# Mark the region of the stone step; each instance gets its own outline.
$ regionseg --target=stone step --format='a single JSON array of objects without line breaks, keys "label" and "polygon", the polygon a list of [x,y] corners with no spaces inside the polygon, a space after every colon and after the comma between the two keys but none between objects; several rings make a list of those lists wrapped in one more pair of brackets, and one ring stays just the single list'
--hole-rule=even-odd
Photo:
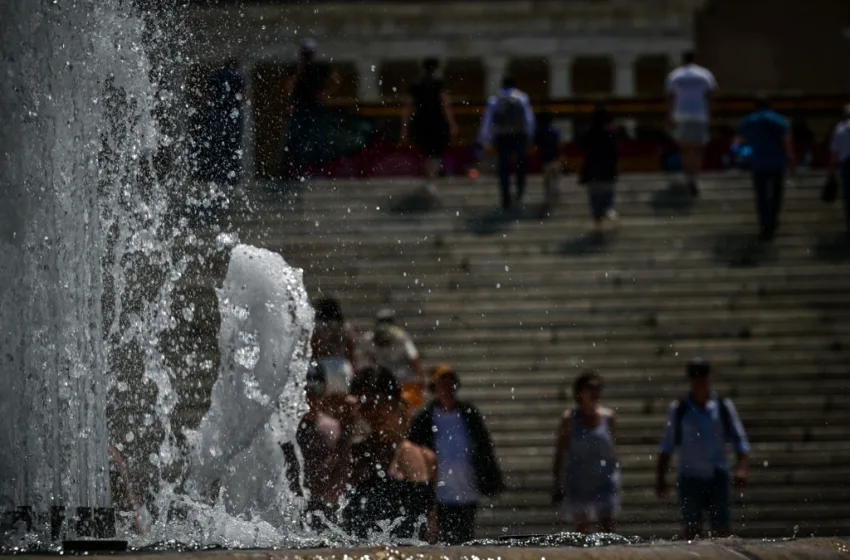
[{"label": "stone step", "polygon": [[[748,430],[767,430],[771,428],[810,428],[815,430],[822,426],[827,429],[844,429],[850,431],[850,409],[817,410],[816,416],[811,410],[801,409],[761,409],[753,408],[739,410],[742,421]],[[510,432],[519,437],[523,434],[532,434],[553,429],[558,423],[559,415],[548,416],[542,413],[536,407],[521,416],[515,415],[498,414],[493,412],[487,414],[487,426],[494,432]],[[655,431],[659,437],[667,423],[667,414],[663,411],[654,414],[644,415],[619,414],[616,420],[616,430],[618,439],[628,439],[632,437],[641,437],[648,431]]]},{"label": "stone step", "polygon": [[[513,385],[509,384],[471,388],[464,386],[462,396],[471,399],[484,414],[492,418],[506,417],[525,409],[524,415],[560,418],[560,409],[572,406],[570,380],[563,379],[561,386],[535,386],[516,380]],[[780,399],[793,400],[794,396],[810,392],[822,393],[830,389],[837,393],[846,391],[850,384],[844,379],[820,379],[816,380],[776,382],[767,380],[763,382],[721,380],[714,385],[719,395],[730,396],[735,402],[742,401],[742,412],[754,409],[767,411],[780,410],[787,406]],[[605,404],[620,413],[634,415],[665,414],[670,403],[688,390],[681,378],[666,380],[654,378],[651,382],[637,381],[632,387],[606,388]],[[822,396],[809,412],[823,411],[827,412],[843,406],[844,399],[835,396],[836,404],[830,396]],[[616,404],[630,402],[631,406],[617,408]],[[774,404],[774,399],[780,400],[778,404]],[[533,402],[534,408],[528,410]]]},{"label": "stone step", "polygon": [[[773,472],[796,471],[815,467],[822,468],[838,467],[847,463],[850,458],[850,441],[822,442],[773,442],[751,441],[751,453],[753,457],[751,468]],[[557,422],[551,426],[552,440],[544,447],[506,448],[498,449],[501,466],[509,471],[528,473],[539,471],[546,474],[551,473],[555,439],[554,435]],[[618,456],[625,467],[631,464],[636,467],[657,460],[658,442],[647,444],[630,444],[618,441],[616,447]],[[643,472],[639,469],[629,467],[631,474]],[[760,483],[767,483],[766,479],[759,477]]]},{"label": "stone step", "polygon": [[[757,468],[754,463],[751,468],[753,469],[753,484],[786,487],[819,485],[825,488],[838,487],[846,487],[846,464],[812,467],[805,466],[801,468],[781,468],[773,469],[769,467]],[[552,469],[545,471],[529,471],[521,470],[508,472],[507,483],[509,491],[520,490],[551,495],[552,487]],[[656,462],[654,458],[647,458],[644,468],[624,472],[624,484],[641,492],[651,492],[654,487],[656,478],[655,470]],[[671,472],[668,479],[671,484],[675,484],[675,473]]]},{"label": "stone step", "polygon": [[[580,370],[574,367],[567,369],[560,363],[515,362],[510,364],[482,363],[478,360],[453,364],[462,375],[464,391],[475,391],[476,397],[481,395],[480,389],[512,387],[519,384],[537,387],[549,395],[569,388]],[[841,356],[834,356],[832,362],[819,360],[817,364],[811,363],[811,357],[805,354],[799,362],[787,361],[780,369],[770,363],[725,364],[712,359],[714,366],[718,373],[718,387],[731,385],[738,387],[765,387],[762,394],[776,395],[778,390],[785,390],[786,384],[773,388],[773,382],[786,377],[817,383],[832,379],[843,381],[848,378],[848,367]],[[683,364],[679,361],[627,366],[621,364],[612,364],[601,370],[605,385],[606,399],[616,396],[620,398],[633,398],[645,391],[649,391],[658,398],[667,398],[681,390],[676,384],[683,381]],[[819,391],[817,396],[827,400],[839,396],[832,394],[823,395]],[[799,393],[789,393],[796,398]],[[493,370],[498,365],[499,371]]]},{"label": "stone step", "polygon": [[[821,485],[795,485],[791,486],[759,485],[756,482],[758,475],[754,473],[750,483],[743,492],[733,492],[733,505],[744,508],[758,502],[758,507],[811,502],[826,504],[843,504],[850,499],[850,491],[845,487],[825,488]],[[623,497],[623,509],[619,521],[626,523],[639,517],[639,511],[645,509],[662,509],[666,512],[669,508],[669,504],[660,504],[652,488],[642,486],[634,488],[624,488]],[[511,508],[545,510],[551,507],[551,494],[539,492],[506,492],[498,501],[498,505],[503,508]]]},{"label": "stone step", "polygon": [[[763,414],[780,414],[795,416],[818,413],[818,418],[825,420],[833,415],[850,419],[850,395],[842,394],[827,396],[819,394],[809,395],[799,392],[765,397],[765,390],[757,393],[741,393],[741,386],[738,385],[739,394],[734,397],[735,406],[741,416],[763,418]],[[482,403],[483,390],[476,390],[474,394],[478,409],[491,421],[498,419],[515,419],[519,422],[531,418],[549,417],[554,428],[566,408],[573,408],[574,402],[560,398],[555,401],[532,397],[527,400],[535,400],[535,407],[531,411],[523,398],[515,400],[516,391],[509,392],[498,399],[489,400]],[[641,398],[637,390],[626,395],[620,394],[615,397],[610,396],[608,386],[605,391],[604,405],[614,411],[619,418],[650,417],[657,419],[659,414],[665,416],[673,400],[658,397],[653,385],[646,392],[647,397]],[[717,384],[718,394],[727,394],[718,392],[724,387]],[[655,384],[661,384],[656,379]]]},{"label": "stone step", "polygon": [[[792,539],[798,536],[818,536],[829,537],[845,535],[846,520],[841,518],[833,519],[818,519],[810,522],[797,518],[787,521],[766,521],[750,520],[743,524],[733,526],[734,535],[741,538],[764,539]],[[537,525],[524,522],[519,515],[516,520],[509,526],[490,523],[488,519],[479,519],[476,534],[478,538],[498,538],[509,535],[547,535],[557,532],[571,530],[572,524],[562,520],[546,524]],[[641,538],[652,541],[659,539],[682,539],[682,526],[676,521],[678,517],[677,513],[671,512],[667,522],[653,523],[627,522],[619,522],[616,527],[617,533]]]},{"label": "stone step", "polygon": [[[820,425],[816,427],[808,426],[793,425],[780,427],[772,426],[749,426],[748,431],[748,437],[755,441],[766,441],[781,442],[790,441],[805,442],[812,441],[821,442],[844,441],[848,432],[848,425]],[[543,432],[539,430],[531,432],[518,432],[512,429],[508,431],[493,431],[493,440],[496,447],[516,447],[531,446],[540,447],[552,441],[552,432]],[[658,443],[659,435],[659,428],[652,429],[648,428],[641,430],[637,430],[628,434],[628,442],[632,444],[641,443]],[[624,440],[625,433],[619,437]]]}]

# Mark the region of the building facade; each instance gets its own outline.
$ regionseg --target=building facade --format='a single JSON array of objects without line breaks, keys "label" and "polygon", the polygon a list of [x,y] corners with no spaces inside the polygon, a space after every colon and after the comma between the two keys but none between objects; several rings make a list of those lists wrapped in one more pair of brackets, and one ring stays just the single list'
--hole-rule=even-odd
[{"label": "building facade", "polygon": [[268,3],[193,7],[187,21],[200,74],[228,59],[236,59],[248,81],[248,97],[253,105],[246,119],[248,171],[254,164],[254,149],[276,144],[283,128],[283,84],[297,57],[298,42],[303,36],[317,39],[321,57],[333,63],[343,82],[334,102],[384,103],[398,101],[419,75],[420,60],[431,55],[442,60],[444,78],[455,102],[479,103],[497,90],[502,77],[510,73],[536,102],[574,97],[660,95],[665,75],[685,51],[694,47],[694,17],[704,0],[469,0],[448,2],[434,0],[401,2],[326,2],[296,5]]}]

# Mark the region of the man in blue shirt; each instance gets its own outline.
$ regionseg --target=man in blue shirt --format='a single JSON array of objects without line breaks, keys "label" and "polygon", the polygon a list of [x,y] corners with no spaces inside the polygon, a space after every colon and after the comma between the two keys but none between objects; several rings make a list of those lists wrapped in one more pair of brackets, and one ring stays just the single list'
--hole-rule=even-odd
[{"label": "man in blue shirt", "polygon": [[769,101],[765,98],[758,98],[756,102],[756,110],[742,121],[739,128],[739,136],[752,150],[750,163],[755,191],[761,238],[767,241],[774,238],[778,224],[778,220],[782,202],[786,170],[794,165],[794,153],[789,124],[785,118],[770,109]]},{"label": "man in blue shirt", "polygon": [[490,97],[484,115],[479,135],[479,142],[485,149],[494,144],[498,155],[498,165],[503,209],[507,211],[511,208],[512,200],[510,189],[510,171],[511,159],[515,157],[517,181],[517,204],[521,203],[525,187],[527,146],[534,136],[535,126],[534,114],[527,94],[517,89],[515,80],[510,77],[505,77],[498,95]]},{"label": "man in blue shirt", "polygon": [[729,399],[720,399],[712,392],[710,364],[700,358],[688,361],[686,370],[690,383],[690,394],[671,405],[666,429],[659,450],[656,491],[660,498],[666,497],[668,490],[666,478],[672,455],[678,452],[678,488],[680,509],[687,539],[694,539],[701,531],[703,511],[707,511],[712,536],[723,537],[731,534],[731,511],[730,468],[726,455],[726,443],[732,441],[738,460],[733,477],[735,487],[744,488],[748,478],[748,458],[750,447],[743,427],[734,406]]}]

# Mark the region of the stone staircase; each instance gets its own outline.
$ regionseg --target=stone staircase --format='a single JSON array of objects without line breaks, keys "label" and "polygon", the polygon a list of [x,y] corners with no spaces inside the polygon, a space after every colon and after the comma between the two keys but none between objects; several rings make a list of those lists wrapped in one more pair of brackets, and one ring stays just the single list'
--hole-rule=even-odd
[{"label": "stone staircase", "polygon": [[242,240],[278,251],[291,263],[303,268],[311,295],[336,294],[358,329],[367,330],[378,307],[392,306],[415,337],[428,365],[444,360],[456,363],[464,382],[463,395],[485,411],[510,488],[503,497],[483,507],[479,518],[481,535],[551,532],[566,527],[549,503],[554,433],[562,410],[571,403],[570,384],[582,368],[598,368],[606,383],[604,399],[618,414],[618,446],[623,470],[624,494],[619,529],[623,534],[670,537],[679,532],[678,512],[673,501],[661,503],[652,495],[656,449],[669,403],[684,392],[683,363],[696,354],[710,359],[717,369],[717,391],[734,399],[753,444],[751,486],[735,498],[735,531],[744,536],[828,535],[850,531],[850,395],[850,291],[850,244],[844,241],[840,208],[822,205],[819,198],[820,177],[804,175],[788,191],[779,237],[768,247],[755,243],[754,198],[745,175],[718,175],[705,179],[703,197],[693,202],[661,176],[632,176],[623,180],[618,191],[619,227],[598,236],[592,233],[584,193],[570,178],[564,179],[562,204],[548,217],[541,218],[539,178],[532,178],[526,211],[507,220],[496,211],[497,188],[492,180],[450,180],[441,187],[442,205],[434,208],[416,195],[417,182],[403,180],[319,181],[287,197],[256,184],[248,191],[247,205],[232,216]]}]

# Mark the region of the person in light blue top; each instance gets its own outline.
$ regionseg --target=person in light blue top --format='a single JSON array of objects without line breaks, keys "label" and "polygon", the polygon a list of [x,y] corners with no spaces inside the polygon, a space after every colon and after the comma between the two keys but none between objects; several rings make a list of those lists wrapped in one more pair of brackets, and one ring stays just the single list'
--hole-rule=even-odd
[{"label": "person in light blue top", "polygon": [[736,488],[744,488],[748,479],[748,461],[750,446],[735,407],[730,400],[718,397],[711,389],[711,370],[708,362],[698,358],[689,361],[686,370],[690,383],[690,391],[687,396],[671,404],[667,424],[659,450],[656,491],[660,499],[667,496],[666,474],[673,454],[678,454],[678,482],[679,504],[685,530],[685,538],[692,539],[701,533],[703,511],[708,513],[711,536],[724,537],[731,534],[731,512],[730,467],[726,455],[728,442],[732,442],[738,461],[732,477]]},{"label": "person in light blue top", "polygon": [[496,149],[498,157],[498,169],[503,209],[508,211],[513,203],[510,188],[510,167],[512,158],[515,158],[517,181],[516,203],[520,205],[525,189],[527,148],[534,136],[535,128],[535,117],[527,94],[517,89],[515,79],[506,77],[498,94],[490,98],[483,117],[478,139],[480,145],[486,149],[492,146]]},{"label": "person in light blue top", "polygon": [[760,225],[760,237],[766,241],[774,238],[778,224],[782,204],[786,172],[794,167],[794,154],[792,138],[789,124],[786,118],[772,110],[768,98],[761,97],[756,100],[756,110],[740,122],[738,143],[745,142],[752,150],[749,160],[756,197],[756,202]]},{"label": "person in light blue top", "polygon": [[553,503],[561,506],[563,515],[572,522],[577,532],[589,532],[594,521],[598,530],[611,533],[614,528],[614,520],[619,509],[620,483],[620,470],[614,446],[615,438],[615,420],[613,411],[599,405],[603,382],[595,371],[587,371],[577,378],[573,388],[576,405],[574,409],[565,411],[557,437],[553,471],[554,482]]}]

